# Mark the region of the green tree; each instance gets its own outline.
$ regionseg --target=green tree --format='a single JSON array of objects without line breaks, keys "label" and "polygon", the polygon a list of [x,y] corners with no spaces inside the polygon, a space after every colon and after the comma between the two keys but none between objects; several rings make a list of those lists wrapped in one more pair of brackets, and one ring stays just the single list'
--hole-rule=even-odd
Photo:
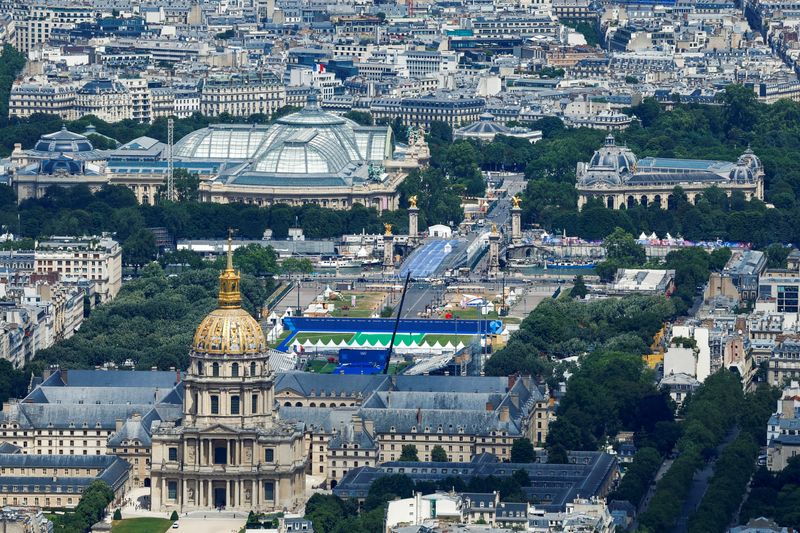
[{"label": "green tree", "polygon": [[[255,243],[252,243],[245,246],[241,246],[234,251],[233,258],[234,265],[243,272],[260,277],[271,275],[278,271],[277,260],[276,254],[272,248]],[[225,258],[220,258],[221,262]]]},{"label": "green tree", "polygon": [[570,291],[570,298],[577,298],[581,299],[585,297],[588,293],[588,288],[587,288],[582,275],[579,275],[575,278],[573,286]]},{"label": "green tree", "polygon": [[414,488],[414,483],[409,477],[403,474],[395,474],[393,475],[383,476],[375,480],[370,487],[364,506],[365,510],[372,510],[381,507],[387,502],[397,498],[407,498],[412,496]]},{"label": "green tree", "polygon": [[112,519],[115,521],[122,520],[122,516],[121,511],[119,508],[116,508],[113,514],[113,515]]},{"label": "green tree", "polygon": [[194,172],[190,172],[182,168],[178,168],[173,171],[175,190],[179,201],[197,200],[200,180],[198,174]]},{"label": "green tree", "polygon": [[414,462],[419,461],[417,449],[415,445],[403,445],[399,461],[412,461]]},{"label": "green tree", "polygon": [[633,235],[618,227],[611,234],[606,237],[603,243],[607,259],[616,261],[621,265],[627,267],[633,267],[643,265],[646,261],[646,254],[643,246],[637,242]]},{"label": "green tree", "polygon": [[566,449],[562,444],[557,444],[548,448],[548,464],[569,464],[569,459],[568,454]]},{"label": "green tree", "polygon": [[774,269],[786,268],[788,256],[791,250],[790,248],[777,243],[773,243],[767,247],[766,251],[767,259],[767,268]]},{"label": "green tree", "polygon": [[427,138],[428,142],[436,145],[449,144],[453,142],[453,132],[452,127],[447,123],[442,121],[434,120],[430,122],[429,132]]},{"label": "green tree", "polygon": [[391,123],[392,130],[397,141],[403,143],[408,143],[408,128],[402,121],[401,117],[398,114]]},{"label": "green tree", "polygon": [[372,116],[369,112],[357,111],[352,111],[345,113],[344,117],[353,121],[360,125],[365,126],[371,126],[375,123]]},{"label": "green tree", "polygon": [[519,438],[514,441],[511,450],[511,463],[531,463],[535,461],[536,455],[532,444],[528,438]]},{"label": "green tree", "polygon": [[171,520],[169,521],[175,522],[179,520],[179,516],[177,512],[178,511],[173,510],[169,518]]},{"label": "green tree", "polygon": [[757,120],[756,98],[753,90],[742,85],[735,84],[727,86],[721,95],[721,99],[725,106],[725,126],[730,136],[735,130],[746,131],[750,131],[753,127]]},{"label": "green tree", "polygon": [[718,272],[722,271],[731,257],[732,253],[730,249],[726,247],[722,247],[715,250],[711,252],[709,266],[712,271]]},{"label": "green tree", "polygon": [[305,258],[295,258],[291,257],[284,259],[281,263],[281,270],[285,273],[297,273],[310,274],[314,271],[313,265],[309,259]]},{"label": "green tree", "polygon": [[138,230],[125,240],[122,245],[123,257],[123,261],[126,265],[130,265],[138,268],[155,259],[158,250],[157,249],[153,232],[143,228]]},{"label": "green tree", "polygon": [[431,461],[436,462],[448,462],[449,460],[446,452],[443,447],[439,445],[435,445],[431,451]]}]

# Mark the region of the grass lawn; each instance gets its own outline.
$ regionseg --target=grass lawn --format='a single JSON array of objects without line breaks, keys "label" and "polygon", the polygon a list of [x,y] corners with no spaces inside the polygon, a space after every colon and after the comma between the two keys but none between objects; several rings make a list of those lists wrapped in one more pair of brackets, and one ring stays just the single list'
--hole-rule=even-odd
[{"label": "grass lawn", "polygon": [[268,343],[271,348],[275,348],[276,347],[292,333],[291,331],[287,330],[285,330],[275,341]]},{"label": "grass lawn", "polygon": [[458,316],[460,320],[473,319],[495,319],[499,317],[496,311],[492,311],[485,315],[480,314],[480,309],[472,307],[465,308],[467,309],[459,308],[455,308],[443,311],[444,313],[451,312],[454,317]]},{"label": "grass lawn", "polygon": [[112,522],[112,533],[165,533],[170,527],[172,522],[167,519],[146,517],[144,518],[134,518],[117,521]]},{"label": "grass lawn", "polygon": [[453,344],[454,346],[461,342],[465,345],[469,344],[472,338],[472,335],[458,335],[436,334],[429,334],[424,337],[423,341],[432,347],[437,342],[443,346],[449,342]]},{"label": "grass lawn", "polygon": [[398,374],[413,364],[411,363],[404,362],[400,363],[390,363],[388,371],[390,375]]},{"label": "grass lawn", "polygon": [[306,370],[310,372],[325,374],[329,374],[333,372],[337,365],[326,361],[317,360],[313,360],[308,362]]},{"label": "grass lawn", "polygon": [[353,338],[354,334],[352,333],[299,333],[294,340],[302,344],[308,341],[315,343],[320,339],[325,345],[332,339],[337,345],[342,341],[348,342]]},{"label": "grass lawn", "polygon": [[[346,291],[341,293],[341,299],[336,302],[336,307],[330,316],[337,317],[368,318],[375,313],[380,313],[381,309],[386,293],[380,292],[352,292]],[[351,306],[353,296],[355,296],[355,306]]]}]

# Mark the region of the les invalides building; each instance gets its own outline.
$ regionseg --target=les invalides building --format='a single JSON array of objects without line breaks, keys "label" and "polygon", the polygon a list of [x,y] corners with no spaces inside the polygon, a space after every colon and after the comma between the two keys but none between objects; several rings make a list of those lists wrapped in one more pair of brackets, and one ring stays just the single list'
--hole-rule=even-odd
[{"label": "les invalides building", "polygon": [[151,509],[164,511],[220,508],[264,512],[295,508],[303,499],[307,458],[301,425],[278,420],[274,408],[274,374],[271,368],[265,337],[259,324],[241,305],[240,276],[234,271],[229,239],[227,268],[220,274],[219,306],[204,319],[196,330],[190,355],[190,364],[183,386],[183,418],[175,423],[162,423],[153,430],[151,464],[152,476]]}]

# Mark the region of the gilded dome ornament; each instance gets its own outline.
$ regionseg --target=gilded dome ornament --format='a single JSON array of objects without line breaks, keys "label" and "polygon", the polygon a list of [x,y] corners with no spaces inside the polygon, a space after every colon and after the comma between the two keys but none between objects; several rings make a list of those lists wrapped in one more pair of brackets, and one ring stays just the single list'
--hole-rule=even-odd
[{"label": "gilded dome ornament", "polygon": [[266,351],[266,341],[260,325],[248,312],[241,307],[240,274],[233,269],[232,237],[229,233],[228,241],[227,262],[225,270],[219,275],[220,284],[217,309],[208,314],[199,325],[195,333],[192,348],[195,353],[202,354],[231,356],[257,354]]}]

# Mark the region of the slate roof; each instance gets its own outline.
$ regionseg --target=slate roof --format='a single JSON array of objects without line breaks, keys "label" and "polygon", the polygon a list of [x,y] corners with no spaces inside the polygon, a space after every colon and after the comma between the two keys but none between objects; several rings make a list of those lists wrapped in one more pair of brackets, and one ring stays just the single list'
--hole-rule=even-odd
[{"label": "slate roof", "polygon": [[[72,486],[72,492],[79,493],[94,480],[99,479],[104,481],[115,490],[124,485],[127,481],[130,464],[114,455],[95,455],[91,456],[65,455],[30,455],[18,454],[0,454],[0,467],[7,468],[67,468],[102,469],[101,473],[97,476],[43,476],[37,477],[6,475],[0,477],[0,486],[18,486],[23,488],[19,491],[32,491],[37,485],[47,490],[53,490],[45,487],[60,487],[65,490]],[[62,490],[66,495],[70,492]]]},{"label": "slate roof", "polygon": [[496,412],[461,410],[424,409],[418,412],[417,409],[381,409],[363,408],[359,411],[365,419],[373,421],[376,433],[389,433],[393,431],[400,433],[410,433],[414,427],[418,433],[424,433],[425,427],[429,428],[429,433],[436,434],[440,427],[443,434],[458,434],[461,427],[464,433],[478,435],[489,435],[492,431],[501,432],[505,431],[508,435],[517,436],[521,434],[521,426],[512,419],[502,422]]},{"label": "slate roof", "polygon": [[339,408],[333,409],[313,407],[282,407],[279,408],[279,415],[281,419],[288,420],[300,421],[304,423],[307,429],[325,433],[333,433],[334,428],[338,429],[350,424],[352,415],[358,412],[358,408]]},{"label": "slate roof", "polygon": [[371,376],[361,375],[345,375],[323,374],[300,372],[287,372],[278,374],[275,384],[275,392],[276,396],[285,390],[291,390],[307,396],[319,395],[324,391],[324,396],[338,397],[343,393],[347,396],[361,396],[365,397],[377,389],[382,382],[388,379],[386,375],[375,375]]},{"label": "slate roof", "polygon": [[487,453],[477,456],[470,462],[450,462],[446,463],[424,462],[388,462],[376,467],[360,467],[352,469],[346,474],[333,490],[334,494],[343,497],[365,498],[374,480],[387,475],[403,473],[415,481],[438,481],[450,476],[457,476],[463,479],[493,475],[502,478],[511,476],[516,470],[526,470],[532,482],[532,486],[523,488],[527,496],[540,502],[537,507],[548,511],[563,511],[567,504],[579,496],[585,498],[605,495],[601,493],[617,470],[616,457],[600,452],[569,452],[571,464],[518,463],[501,463],[495,458],[491,461],[486,460]]},{"label": "slate roof", "polygon": [[[93,387],[147,387],[170,388],[175,385],[176,375],[175,371],[128,371],[120,370],[112,371],[90,370],[58,370],[46,379],[43,385],[48,386]],[[66,373],[66,381],[64,378]]]},{"label": "slate roof", "polygon": [[495,504],[497,495],[494,493],[463,493],[461,494],[465,509],[470,510],[482,510],[493,509]]}]

